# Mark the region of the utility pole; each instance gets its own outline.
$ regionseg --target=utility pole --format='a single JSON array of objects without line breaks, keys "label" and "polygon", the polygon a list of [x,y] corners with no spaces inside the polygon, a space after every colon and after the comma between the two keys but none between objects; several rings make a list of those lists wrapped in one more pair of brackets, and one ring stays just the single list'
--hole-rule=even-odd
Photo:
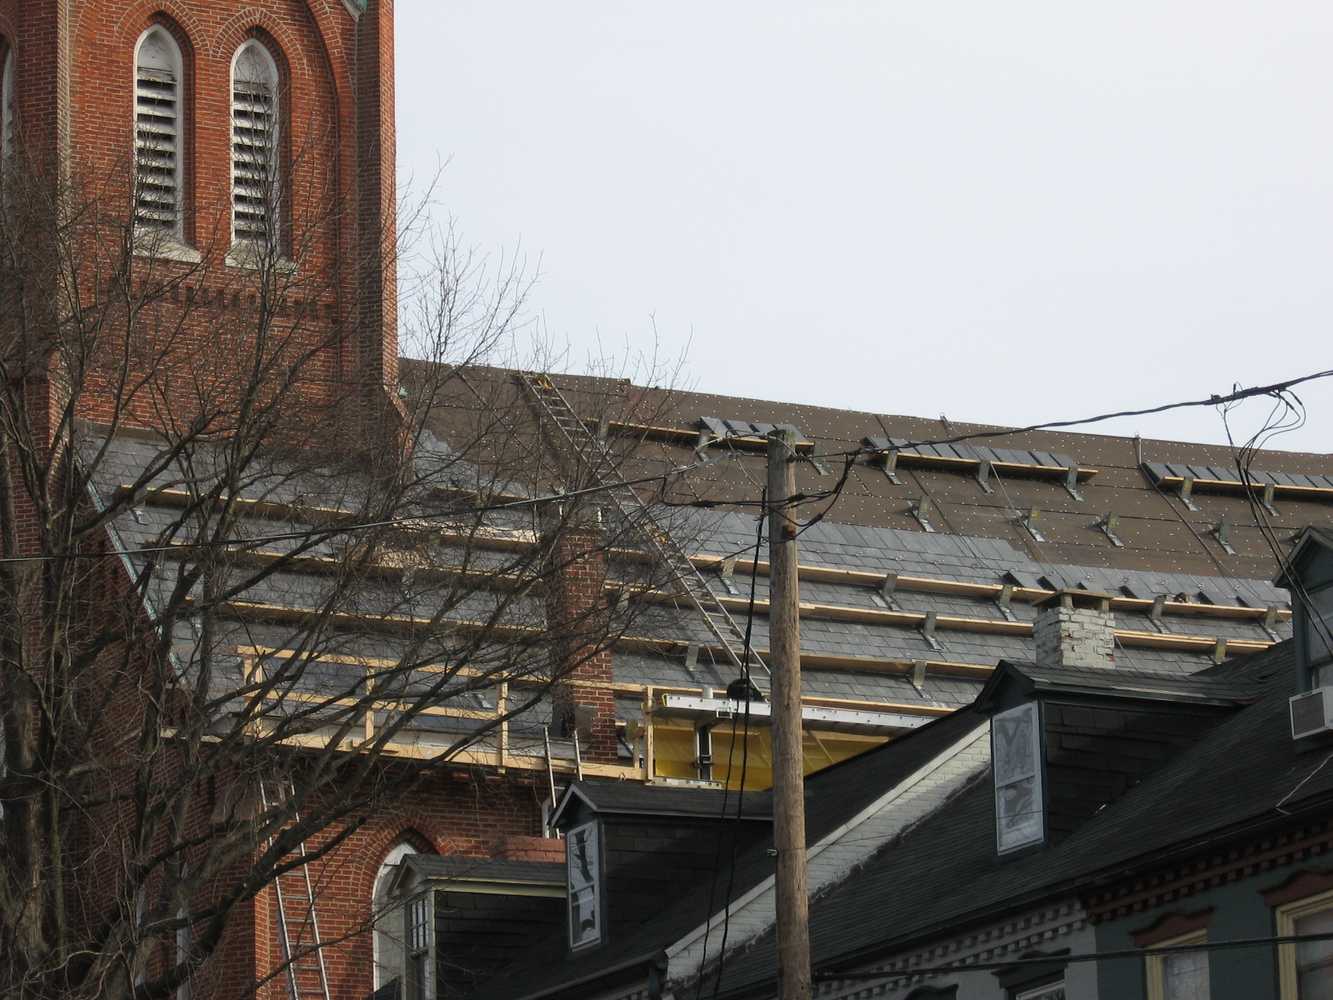
[{"label": "utility pole", "polygon": [[768,435],[768,486],[770,561],[770,618],[771,717],[773,748],[774,842],[777,854],[776,907],[779,1000],[811,1000],[811,968],[809,939],[802,737],[798,561],[795,523],[786,504],[795,491],[795,433],[789,429],[776,429]]}]

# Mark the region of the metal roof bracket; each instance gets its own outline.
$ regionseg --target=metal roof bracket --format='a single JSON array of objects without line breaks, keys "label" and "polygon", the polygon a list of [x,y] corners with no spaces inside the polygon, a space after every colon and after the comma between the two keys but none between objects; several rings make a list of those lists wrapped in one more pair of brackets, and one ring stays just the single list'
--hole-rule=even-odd
[{"label": "metal roof bracket", "polygon": [[926,613],[920,629],[923,637],[932,650],[939,651],[941,648],[935,636],[937,624],[937,612],[931,611]]},{"label": "metal roof bracket", "polygon": [[1192,493],[1194,485],[1194,476],[1186,476],[1182,479],[1179,496],[1183,504],[1191,511],[1197,512],[1201,509],[1192,501]]},{"label": "metal roof bracket", "polygon": [[881,583],[880,588],[872,595],[876,602],[889,610],[900,610],[894,596],[898,581],[898,573],[889,571]]},{"label": "metal roof bracket", "polygon": [[1047,541],[1037,526],[1040,515],[1040,511],[1035,507],[1030,509],[1024,517],[1020,519],[1022,524],[1034,540],[1038,543]]},{"label": "metal roof bracket", "polygon": [[699,431],[697,440],[694,451],[696,458],[701,457],[715,439],[709,429],[702,427]]},{"label": "metal roof bracket", "polygon": [[685,661],[685,668],[691,673],[697,672],[699,666],[698,661],[700,648],[698,643],[692,642],[686,646]]},{"label": "metal roof bracket", "polygon": [[1279,610],[1279,605],[1269,605],[1265,611],[1265,615],[1261,623],[1263,628],[1270,638],[1275,641],[1279,641],[1280,637],[1276,629],[1278,621]]},{"label": "metal roof bracket", "polygon": [[912,669],[911,683],[916,690],[924,695],[924,685],[926,680],[927,670],[927,661],[919,659],[913,662]]},{"label": "metal roof bracket", "polygon": [[1228,641],[1226,637],[1217,637],[1213,652],[1213,660],[1215,664],[1221,664],[1226,658]]},{"label": "metal roof bracket", "polygon": [[723,560],[719,566],[719,576],[723,586],[730,595],[736,595],[738,592],[733,579],[737,558],[734,556]]},{"label": "metal roof bracket", "polygon": [[1270,515],[1277,516],[1278,513],[1274,505],[1275,489],[1275,483],[1269,482],[1264,485],[1261,501],[1261,504]]},{"label": "metal roof bracket", "polygon": [[882,470],[888,479],[895,485],[902,485],[896,474],[896,469],[899,453],[897,449],[890,449],[884,453]]},{"label": "metal roof bracket", "polygon": [[930,521],[930,516],[932,508],[931,502],[927,497],[923,497],[911,505],[910,511],[925,532],[933,533],[937,530]]},{"label": "metal roof bracket", "polygon": [[1236,553],[1229,540],[1229,526],[1227,518],[1224,516],[1210,531],[1214,536],[1221,547],[1228,555],[1235,555]]},{"label": "metal roof bracket", "polygon": [[1083,502],[1084,498],[1078,489],[1079,477],[1079,469],[1077,465],[1072,465],[1065,470],[1064,487],[1072,498],[1079,502]]},{"label": "metal roof bracket", "polygon": [[609,437],[609,429],[610,421],[608,415],[603,414],[598,421],[597,434],[597,438],[601,443],[606,443]]},{"label": "metal roof bracket", "polygon": [[1118,537],[1119,515],[1114,513],[1107,513],[1092,526],[1100,529],[1115,547],[1120,548],[1124,547],[1124,542]]},{"label": "metal roof bracket", "polygon": [[996,599],[996,604],[1004,618],[1008,621],[1013,621],[1017,620],[1012,610],[1011,605],[1014,589],[1013,584],[1003,584],[999,593]]},{"label": "metal roof bracket", "polygon": [[976,479],[980,487],[987,494],[992,494],[994,491],[989,483],[989,479],[992,471],[992,463],[986,459],[982,459],[979,463],[977,470]]}]

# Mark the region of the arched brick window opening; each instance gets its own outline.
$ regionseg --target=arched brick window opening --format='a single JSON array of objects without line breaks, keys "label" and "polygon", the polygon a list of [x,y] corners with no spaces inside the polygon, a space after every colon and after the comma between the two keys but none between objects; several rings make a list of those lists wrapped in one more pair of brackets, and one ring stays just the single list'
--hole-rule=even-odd
[{"label": "arched brick window opening", "polygon": [[184,139],[186,134],[184,80],[184,64],[180,45],[165,27],[159,24],[150,27],[140,37],[135,49],[134,98],[135,132],[134,213],[137,228],[184,242]]},{"label": "arched brick window opening", "polygon": [[267,45],[253,37],[238,49],[232,61],[231,166],[232,190],[232,243],[255,250],[282,250],[282,204],[285,177],[282,152],[283,130],[281,75],[277,61]]},{"label": "arched brick window opening", "polygon": [[11,160],[15,149],[16,119],[15,59],[13,46],[0,38],[0,119],[0,170]]}]

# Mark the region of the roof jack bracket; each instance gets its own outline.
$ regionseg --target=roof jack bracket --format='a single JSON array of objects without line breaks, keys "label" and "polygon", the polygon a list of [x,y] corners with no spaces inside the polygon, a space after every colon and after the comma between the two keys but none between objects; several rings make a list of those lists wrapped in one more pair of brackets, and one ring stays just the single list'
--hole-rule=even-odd
[{"label": "roof jack bracket", "polygon": [[827,477],[829,474],[829,469],[812,454],[804,454],[798,453],[796,457],[803,460],[811,465],[819,477]]},{"label": "roof jack bracket", "polygon": [[912,671],[911,682],[914,688],[919,692],[924,694],[924,686],[926,678],[927,668],[927,660],[914,660],[912,666]]},{"label": "roof jack bracket", "polygon": [[932,650],[939,651],[941,648],[935,636],[937,624],[937,613],[933,611],[926,613],[921,625],[921,632],[923,637]]},{"label": "roof jack bracket", "polygon": [[1167,602],[1167,597],[1164,593],[1154,598],[1151,610],[1149,612],[1149,619],[1158,631],[1165,631],[1165,627],[1162,622],[1165,611],[1165,606]]},{"label": "roof jack bracket", "polygon": [[902,485],[896,474],[896,467],[899,453],[897,449],[890,449],[883,454],[884,461],[882,466],[882,470],[888,479],[895,485]]},{"label": "roof jack bracket", "polygon": [[1012,621],[1017,620],[1011,608],[1011,603],[1015,586],[1011,584],[1003,584],[999,593],[996,599],[996,603],[1001,613],[1007,621]]},{"label": "roof jack bracket", "polygon": [[1079,469],[1076,464],[1067,468],[1065,472],[1064,487],[1072,498],[1079,502],[1083,502],[1084,498],[1078,489],[1079,479]]},{"label": "roof jack bracket", "polygon": [[1229,525],[1226,517],[1223,517],[1211,530],[1210,534],[1213,534],[1219,544],[1228,555],[1235,555],[1236,553],[1229,541]]},{"label": "roof jack bracket", "polygon": [[697,441],[694,449],[694,453],[697,458],[701,457],[715,439],[712,434],[706,427],[699,430]]},{"label": "roof jack bracket", "polygon": [[933,533],[937,530],[930,521],[930,515],[932,511],[931,501],[927,497],[923,497],[911,505],[910,511],[925,532]]},{"label": "roof jack bracket", "polygon": [[1040,511],[1036,508],[1031,508],[1027,514],[1021,519],[1021,522],[1033,539],[1038,542],[1045,542],[1046,540],[1038,527],[1038,522],[1040,515]]},{"label": "roof jack bracket", "polygon": [[1278,621],[1279,607],[1276,605],[1271,605],[1266,608],[1264,617],[1261,623],[1262,627],[1271,639],[1278,642],[1280,638],[1276,630],[1276,626]]},{"label": "roof jack bracket", "polygon": [[1183,504],[1191,511],[1197,512],[1201,509],[1192,501],[1192,492],[1194,485],[1194,476],[1185,476],[1181,482],[1179,495]]},{"label": "roof jack bracket", "polygon": [[603,443],[606,443],[609,437],[610,421],[608,415],[603,414],[598,421],[597,432],[597,439]]},{"label": "roof jack bracket", "polygon": [[1213,653],[1213,660],[1215,664],[1221,664],[1227,657],[1227,651],[1228,641],[1226,637],[1218,637],[1215,642]]},{"label": "roof jack bracket", "polygon": [[979,463],[976,476],[976,479],[982,490],[987,494],[992,494],[994,491],[989,482],[989,480],[992,470],[992,463],[988,460],[983,459]]},{"label": "roof jack bracket", "polygon": [[737,558],[733,556],[722,561],[719,566],[719,576],[724,587],[730,595],[736,595],[738,591],[734,583],[733,579]]},{"label": "roof jack bracket", "polygon": [[1125,545],[1118,535],[1119,521],[1119,515],[1114,513],[1108,513],[1095,523],[1093,527],[1100,529],[1115,547],[1121,548]]},{"label": "roof jack bracket", "polygon": [[1275,485],[1273,482],[1269,482],[1264,485],[1261,501],[1261,504],[1271,516],[1277,516],[1278,513],[1274,505]]},{"label": "roof jack bracket", "polygon": [[888,572],[878,590],[872,594],[872,599],[885,608],[892,611],[900,610],[894,596],[898,581],[898,574],[894,572]]},{"label": "roof jack bracket", "polygon": [[685,661],[685,667],[691,674],[698,670],[698,660],[700,648],[698,643],[692,642],[686,646]]}]

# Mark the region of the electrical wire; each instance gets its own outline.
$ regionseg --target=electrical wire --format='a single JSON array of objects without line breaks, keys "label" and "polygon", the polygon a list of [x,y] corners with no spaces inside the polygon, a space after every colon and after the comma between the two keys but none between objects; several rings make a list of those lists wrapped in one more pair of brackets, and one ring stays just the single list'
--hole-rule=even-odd
[{"label": "electrical wire", "polygon": [[[1173,402],[1140,409],[1124,410],[1100,414],[1090,417],[1042,422],[1021,427],[965,433],[942,438],[906,442],[898,447],[907,449],[1005,437],[1034,432],[1080,426],[1124,418],[1153,415],[1178,409],[1207,406],[1218,406],[1241,401],[1256,396],[1271,396],[1309,382],[1333,377],[1333,369],[1308,374],[1266,385],[1234,390],[1226,395],[1212,395],[1206,398]],[[840,456],[866,454],[864,447],[853,451],[823,453],[807,456],[814,459]]]},{"label": "electrical wire", "polygon": [[[751,704],[753,687],[750,672],[753,627],[756,599],[757,575],[752,573],[744,642],[742,670],[745,687],[745,700],[741,771],[737,799],[737,808],[731,846],[730,868],[723,909],[723,929],[711,1000],[717,1000],[726,960],[726,951],[729,935],[731,902],[734,897],[737,853],[741,823],[743,819],[743,799],[748,769]],[[761,517],[756,533],[755,560],[759,557],[766,517]],[[762,497],[767,500],[766,488]],[[705,948],[703,959],[708,955]]]},{"label": "electrical wire", "polygon": [[80,552],[61,555],[47,555],[0,557],[0,563],[30,563],[71,559],[95,559],[157,554],[200,549],[244,547],[262,543],[308,539],[320,535],[331,537],[353,532],[407,525],[418,525],[425,521],[433,521],[522,508],[565,501],[621,488],[652,483],[664,483],[667,479],[687,474],[702,466],[716,464],[716,460],[710,459],[675,468],[659,474],[567,491],[485,505],[479,505],[452,512],[414,514],[372,521],[359,521],[328,528],[312,528],[260,535],[128,548],[110,549],[97,552]]},{"label": "electrical wire", "polygon": [[[743,797],[748,761],[751,692],[750,663],[758,574],[752,572],[742,656],[742,679],[745,685],[745,699],[742,762],[735,823],[731,831],[731,853],[728,884],[724,900],[724,919],[720,958],[724,958],[729,928],[729,909],[734,889],[736,849],[743,812]],[[720,873],[721,857],[728,803],[737,732],[737,715],[733,714],[728,754],[727,775],[723,796],[705,919],[705,927],[699,974],[695,991],[695,1000],[701,1000],[705,978],[703,969],[708,957],[708,945],[711,934],[717,881]],[[765,518],[761,513],[758,521],[754,546],[754,560],[758,561],[762,546]],[[761,493],[762,501],[767,502],[767,487]]]}]

